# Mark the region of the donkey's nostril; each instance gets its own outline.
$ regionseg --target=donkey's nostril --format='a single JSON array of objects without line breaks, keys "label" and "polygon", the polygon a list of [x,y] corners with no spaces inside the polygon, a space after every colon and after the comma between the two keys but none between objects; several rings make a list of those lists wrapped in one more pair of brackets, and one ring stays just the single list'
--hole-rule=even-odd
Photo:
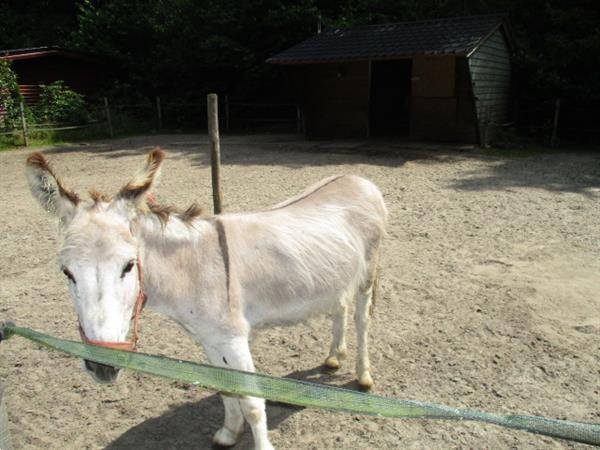
[{"label": "donkey's nostril", "polygon": [[90,373],[94,379],[96,381],[100,383],[110,383],[115,382],[119,374],[122,369],[107,365],[102,364],[87,360],[84,360],[85,367]]}]

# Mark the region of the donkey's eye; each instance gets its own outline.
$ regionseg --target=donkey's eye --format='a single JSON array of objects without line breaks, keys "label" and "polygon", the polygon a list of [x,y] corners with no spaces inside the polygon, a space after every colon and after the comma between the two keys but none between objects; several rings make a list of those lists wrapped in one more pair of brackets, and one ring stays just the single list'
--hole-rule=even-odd
[{"label": "donkey's eye", "polygon": [[73,275],[68,269],[64,268],[63,267],[63,272],[66,277],[73,283],[76,284],[76,281]]},{"label": "donkey's eye", "polygon": [[123,269],[121,276],[121,278],[124,278],[126,274],[130,272],[132,269],[134,265],[134,263],[133,261],[129,261]]}]

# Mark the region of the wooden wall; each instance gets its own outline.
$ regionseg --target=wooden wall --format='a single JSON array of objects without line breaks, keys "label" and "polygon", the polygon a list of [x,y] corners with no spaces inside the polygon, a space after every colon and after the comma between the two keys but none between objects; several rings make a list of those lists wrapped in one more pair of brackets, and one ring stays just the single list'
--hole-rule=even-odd
[{"label": "wooden wall", "polygon": [[417,56],[413,58],[412,75],[410,138],[418,140],[451,140],[454,128],[456,110],[455,83],[456,57],[452,56]]},{"label": "wooden wall", "polygon": [[478,120],[481,125],[487,120],[499,124],[507,122],[510,116],[511,80],[511,66],[510,51],[503,33],[500,28],[494,33],[468,58],[470,70]]},{"label": "wooden wall", "polygon": [[367,137],[369,133],[368,107],[369,103],[369,61],[363,61],[352,63],[326,64],[315,64],[302,66],[296,69],[296,83],[300,84],[301,102],[303,107],[306,133],[308,137]]},{"label": "wooden wall", "polygon": [[12,68],[17,75],[18,81],[20,85],[30,85],[49,84],[58,80],[63,80],[71,88],[80,93],[87,95],[92,93],[98,89],[99,85],[105,78],[106,72],[100,64],[85,61],[60,55],[51,55],[43,57],[19,60],[12,62]]},{"label": "wooden wall", "polygon": [[[511,67],[509,48],[502,32],[499,28],[470,57],[450,55],[420,55],[412,58],[412,67],[410,105],[410,138],[416,140],[479,143],[483,121],[488,119],[496,123],[504,123],[509,119]],[[356,137],[363,138],[369,136],[370,66],[369,60],[351,63],[311,64],[293,67],[293,75],[304,113],[305,129],[307,137]]]},{"label": "wooden wall", "polygon": [[465,58],[452,55],[439,56],[417,56],[413,58],[410,131],[410,139],[473,143],[477,142],[477,130],[468,68]]}]

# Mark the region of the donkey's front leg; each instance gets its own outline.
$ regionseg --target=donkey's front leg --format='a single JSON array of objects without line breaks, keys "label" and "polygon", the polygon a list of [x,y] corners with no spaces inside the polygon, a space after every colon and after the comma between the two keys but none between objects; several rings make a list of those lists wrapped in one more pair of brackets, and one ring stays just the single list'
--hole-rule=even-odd
[{"label": "donkey's front leg", "polygon": [[[264,399],[252,397],[239,397],[223,396],[225,410],[225,425],[215,435],[215,442],[224,445],[233,445],[241,433],[244,424],[239,421],[240,416],[239,411],[250,425],[253,435],[256,450],[268,450],[273,449],[268,437],[266,416]],[[255,371],[247,337],[239,337],[235,336],[221,340],[216,344],[205,346],[207,355],[211,364],[251,372]]]}]

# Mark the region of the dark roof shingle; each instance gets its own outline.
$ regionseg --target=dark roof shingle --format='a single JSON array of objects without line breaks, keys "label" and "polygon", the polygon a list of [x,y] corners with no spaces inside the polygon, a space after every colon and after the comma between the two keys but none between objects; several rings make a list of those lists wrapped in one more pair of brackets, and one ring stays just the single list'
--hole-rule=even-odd
[{"label": "dark roof shingle", "polygon": [[297,64],[315,62],[326,62],[404,57],[425,54],[469,54],[482,40],[503,23],[503,16],[497,15],[472,16],[378,25],[359,26],[350,28],[329,30],[314,36],[268,59],[267,62],[278,64]]}]

